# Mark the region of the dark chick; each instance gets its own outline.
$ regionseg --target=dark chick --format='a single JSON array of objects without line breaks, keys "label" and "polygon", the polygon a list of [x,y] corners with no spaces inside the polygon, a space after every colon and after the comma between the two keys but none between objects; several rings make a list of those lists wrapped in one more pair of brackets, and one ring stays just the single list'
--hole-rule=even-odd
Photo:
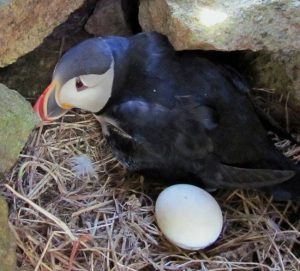
[{"label": "dark chick", "polygon": [[36,103],[35,110],[42,120],[49,121],[58,118],[71,108],[81,108],[92,112],[102,125],[103,133],[117,158],[128,170],[152,177],[175,182],[190,182],[206,188],[243,188],[260,189],[273,194],[275,198],[282,200],[300,198],[299,169],[280,153],[269,140],[267,132],[248,95],[248,88],[237,72],[227,67],[215,64],[190,52],[176,52],[165,37],[156,33],[142,33],[129,38],[113,37],[89,39],[79,44],[67,52],[58,63],[55,69],[52,82]]}]

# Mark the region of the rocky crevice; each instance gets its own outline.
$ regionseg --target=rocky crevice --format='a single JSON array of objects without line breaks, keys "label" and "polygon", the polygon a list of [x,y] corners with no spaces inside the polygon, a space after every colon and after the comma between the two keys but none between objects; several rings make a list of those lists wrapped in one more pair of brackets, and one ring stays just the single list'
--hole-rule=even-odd
[{"label": "rocky crevice", "polygon": [[[190,0],[186,1],[176,0],[61,0],[46,1],[30,0],[26,1],[6,0],[0,2],[0,68],[0,81],[9,87],[0,84],[0,174],[10,169],[17,160],[20,152],[36,122],[31,108],[21,95],[10,89],[15,89],[24,96],[34,101],[51,79],[52,72],[57,61],[63,53],[75,44],[89,37],[101,35],[121,35],[128,36],[143,31],[156,31],[167,35],[176,50],[200,50],[198,54],[232,65],[245,75],[255,89],[264,89],[269,96],[269,91],[281,98],[268,105],[270,112],[287,127],[300,123],[300,111],[298,107],[300,100],[300,2],[296,0],[286,1],[275,0],[257,1],[222,1]],[[8,229],[6,208],[0,197],[0,258],[4,255],[10,260],[0,264],[0,270],[14,270],[14,250],[15,246]],[[287,105],[291,108],[287,124]]]}]

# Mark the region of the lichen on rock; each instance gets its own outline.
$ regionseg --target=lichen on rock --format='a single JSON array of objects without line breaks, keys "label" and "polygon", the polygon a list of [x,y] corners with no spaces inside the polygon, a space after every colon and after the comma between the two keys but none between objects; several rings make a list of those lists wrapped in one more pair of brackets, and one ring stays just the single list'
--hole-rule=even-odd
[{"label": "lichen on rock", "polygon": [[34,113],[30,104],[17,92],[8,88],[4,85],[0,83],[0,174],[10,169],[14,164],[17,160],[20,152],[24,146],[27,140],[30,133],[38,121],[38,120]]},{"label": "lichen on rock", "polygon": [[272,53],[266,51],[262,51],[258,53],[253,53],[249,52],[245,55],[245,59],[252,64],[248,68],[248,72],[249,78],[253,78],[253,84],[258,88],[262,88],[271,89],[275,92],[285,94],[287,95],[289,93],[293,95],[300,101],[300,53],[295,51],[288,52],[284,52]]},{"label": "lichen on rock", "polygon": [[7,206],[5,201],[0,195],[0,270],[3,271],[14,271],[15,269],[16,257],[16,251],[15,253],[16,246],[14,238],[9,228],[8,223],[8,217],[7,219],[8,213]]}]

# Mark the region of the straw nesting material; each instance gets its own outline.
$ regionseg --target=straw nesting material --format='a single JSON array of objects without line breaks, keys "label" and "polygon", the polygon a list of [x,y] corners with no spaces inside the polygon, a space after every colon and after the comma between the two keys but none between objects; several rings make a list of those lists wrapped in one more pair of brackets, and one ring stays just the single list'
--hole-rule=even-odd
[{"label": "straw nesting material", "polygon": [[[300,219],[299,204],[292,202],[275,203],[268,196],[251,191],[236,190],[232,191],[219,190],[214,195],[221,206],[224,216],[224,226],[220,237],[215,244],[208,248],[197,252],[184,251],[170,244],[159,231],[154,218],[154,201],[163,187],[162,183],[146,183],[143,177],[135,175],[127,175],[123,167],[115,160],[101,134],[101,128],[91,115],[80,111],[72,111],[61,120],[38,128],[34,131],[16,166],[1,184],[4,195],[9,202],[10,208],[9,220],[17,241],[17,259],[20,270],[81,270],[198,270],[300,270]],[[91,160],[94,169],[89,174],[71,169],[75,158],[83,154]],[[292,145],[287,140],[277,143],[278,147],[290,157],[300,160],[300,148]]]}]

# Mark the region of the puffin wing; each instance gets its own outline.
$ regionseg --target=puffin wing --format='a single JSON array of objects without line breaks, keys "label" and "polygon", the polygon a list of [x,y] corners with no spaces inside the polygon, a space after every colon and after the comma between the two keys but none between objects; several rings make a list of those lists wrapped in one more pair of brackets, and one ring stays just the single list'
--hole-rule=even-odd
[{"label": "puffin wing", "polygon": [[218,126],[218,117],[214,109],[208,106],[198,103],[194,101],[186,104],[178,109],[170,109],[160,104],[147,102],[141,99],[137,99],[124,102],[114,109],[124,128],[132,137],[137,142],[146,150],[144,154],[153,154],[158,160],[161,159],[160,164],[169,165],[177,165],[196,176],[201,182],[210,187],[237,188],[257,188],[281,183],[293,177],[295,174],[293,170],[282,170],[238,167],[222,163],[214,154],[214,149],[213,142],[208,134]]},{"label": "puffin wing", "polygon": [[246,189],[257,188],[274,185],[280,183],[284,182],[290,179],[295,176],[295,172],[292,170],[285,170],[263,169],[255,169],[241,168],[227,165],[223,164],[218,164],[218,170],[223,178],[216,178],[213,183],[209,184],[215,187],[230,188],[242,188]]},{"label": "puffin wing", "polygon": [[210,112],[203,107],[201,113],[203,117],[201,124],[196,120],[185,110],[183,110],[180,106],[172,109],[158,103],[153,103],[147,102],[143,99],[134,99],[122,103],[114,107],[114,113],[123,129],[132,137],[134,141],[143,146],[150,153],[159,153],[162,159],[185,159],[195,160],[204,159],[213,149],[212,143],[204,129],[205,126],[214,126],[209,119]]},{"label": "puffin wing", "polygon": [[[206,185],[211,187],[234,188],[258,188],[273,185],[284,182],[292,178],[296,174],[294,170],[285,170],[251,167],[253,168],[243,167],[243,160],[240,165],[231,165],[224,162],[217,158],[217,155],[212,151],[208,156],[206,160],[206,169],[200,175]],[[220,117],[216,110],[208,106],[198,105],[201,103],[194,97],[192,102],[189,96],[189,102],[185,102],[185,107],[190,113],[200,124],[208,135],[213,134],[216,129],[220,129],[218,124]],[[184,99],[180,98],[181,102]],[[211,140],[213,145],[213,140]]]}]

